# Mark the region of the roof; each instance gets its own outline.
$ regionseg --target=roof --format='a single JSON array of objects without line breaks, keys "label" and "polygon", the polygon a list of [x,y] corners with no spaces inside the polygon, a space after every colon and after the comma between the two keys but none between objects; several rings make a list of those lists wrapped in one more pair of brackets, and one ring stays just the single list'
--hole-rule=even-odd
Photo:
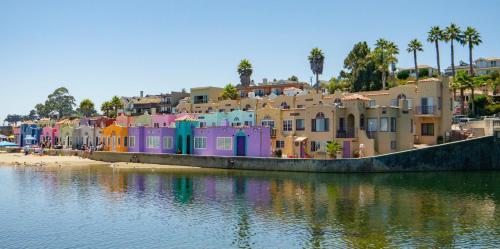
[{"label": "roof", "polygon": [[199,121],[196,118],[190,115],[185,115],[185,116],[175,119],[175,121]]},{"label": "roof", "polygon": [[360,94],[354,93],[356,94],[345,95],[347,96],[342,97],[342,100],[348,100],[346,101],[353,100],[364,100],[368,101],[371,100],[371,99],[367,97]]},{"label": "roof", "polygon": [[155,97],[147,97],[139,98],[136,102],[135,100],[134,104],[147,104],[156,103],[160,103],[161,99],[162,98],[158,97],[154,96]]}]

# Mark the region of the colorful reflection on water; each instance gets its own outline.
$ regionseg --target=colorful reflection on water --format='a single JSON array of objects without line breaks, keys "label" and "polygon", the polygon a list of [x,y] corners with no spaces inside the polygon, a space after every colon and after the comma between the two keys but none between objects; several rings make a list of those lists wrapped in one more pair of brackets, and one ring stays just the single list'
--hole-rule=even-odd
[{"label": "colorful reflection on water", "polygon": [[500,215],[499,210],[500,172],[448,173],[340,174],[318,174],[207,170],[179,170],[168,172],[134,171],[119,171],[101,167],[91,167],[67,169],[49,169],[1,167],[0,174],[0,247],[5,248],[280,248],[439,247],[500,247]]}]

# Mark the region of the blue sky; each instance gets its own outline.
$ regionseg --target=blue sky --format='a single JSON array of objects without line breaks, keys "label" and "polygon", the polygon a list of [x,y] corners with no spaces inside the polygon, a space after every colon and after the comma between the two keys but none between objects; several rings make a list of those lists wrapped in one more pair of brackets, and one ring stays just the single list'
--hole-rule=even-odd
[{"label": "blue sky", "polygon": [[[424,43],[424,52],[419,55],[419,64],[435,65],[434,45],[425,42],[427,32],[432,25],[446,26],[453,21],[463,28],[469,25],[478,28],[484,41],[474,52],[476,57],[500,56],[500,37],[498,15],[500,11],[500,1],[460,1],[407,1],[403,0],[385,1],[271,1],[241,1],[237,0],[225,1],[127,1],[91,1],[52,1],[0,0],[0,117],[1,121],[9,113],[27,113],[37,103],[43,102],[48,94],[60,86],[67,86],[78,102],[85,98],[91,98],[98,106],[113,95],[137,95],[140,90],[153,94],[204,85],[221,86],[239,81],[235,68],[242,58],[248,58],[254,66],[253,80],[259,81],[263,78],[286,78],[293,75],[308,81],[311,74],[306,57],[311,48],[318,46],[324,51],[326,58],[323,80],[338,75],[347,54],[356,42],[366,41],[372,46],[376,39],[382,37],[397,43],[401,50],[398,67],[412,66],[412,56],[405,51],[408,41],[416,37]],[[449,44],[441,44],[443,67],[450,65]],[[467,59],[467,50],[459,45],[456,50],[456,61]]]}]

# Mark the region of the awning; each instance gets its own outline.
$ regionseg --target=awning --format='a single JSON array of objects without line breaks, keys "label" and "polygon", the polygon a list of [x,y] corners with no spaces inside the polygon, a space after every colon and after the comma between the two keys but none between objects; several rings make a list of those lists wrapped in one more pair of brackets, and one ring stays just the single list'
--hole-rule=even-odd
[{"label": "awning", "polygon": [[25,137],[25,140],[36,140],[36,138],[32,137],[34,136],[29,135]]},{"label": "awning", "polygon": [[295,140],[295,142],[300,142],[304,141],[308,139],[307,137],[297,137]]}]

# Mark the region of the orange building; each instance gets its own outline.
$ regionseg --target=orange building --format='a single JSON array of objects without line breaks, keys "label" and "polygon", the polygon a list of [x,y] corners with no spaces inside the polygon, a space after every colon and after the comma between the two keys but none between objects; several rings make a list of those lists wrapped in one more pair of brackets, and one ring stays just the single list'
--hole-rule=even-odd
[{"label": "orange building", "polygon": [[112,125],[108,126],[103,129],[103,135],[102,139],[104,148],[105,151],[126,152],[128,151],[128,127],[118,125],[115,120]]}]

